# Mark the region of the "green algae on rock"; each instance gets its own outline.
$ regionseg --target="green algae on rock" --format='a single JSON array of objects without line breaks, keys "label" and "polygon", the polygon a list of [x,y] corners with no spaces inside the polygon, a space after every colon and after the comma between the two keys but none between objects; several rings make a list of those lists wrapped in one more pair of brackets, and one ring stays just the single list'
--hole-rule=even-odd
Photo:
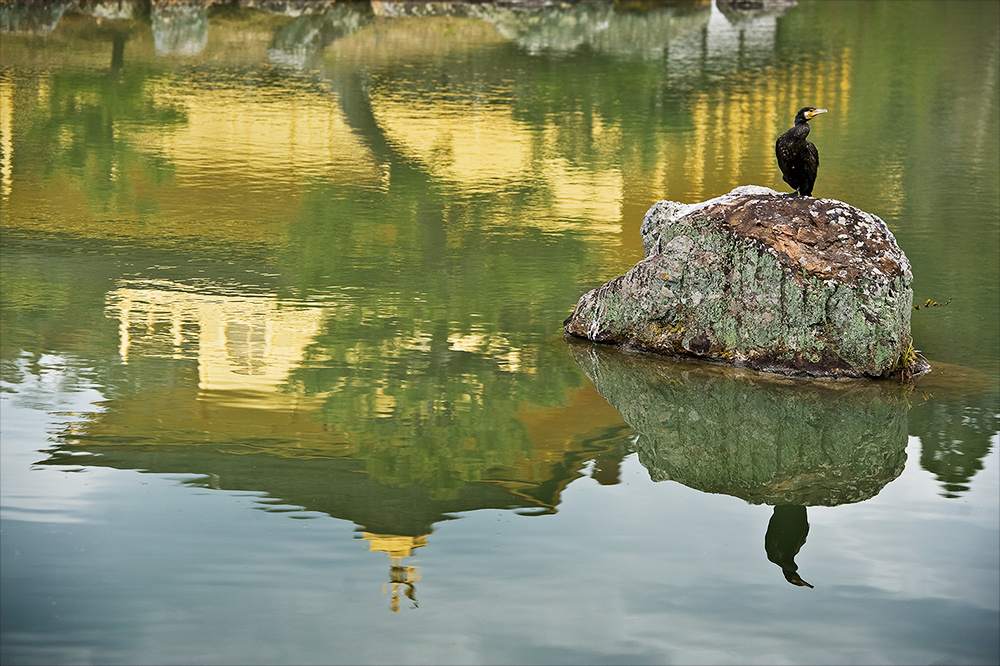
[{"label": "green algae on rock", "polygon": [[912,298],[910,264],[882,219],[837,200],[786,196],[768,188],[745,185],[715,199],[695,204],[659,201],[647,211],[640,231],[646,256],[627,273],[582,296],[563,328],[573,336],[661,353],[699,357],[776,373],[831,377],[887,377],[894,374],[918,375],[930,368],[912,352],[910,321]]}]

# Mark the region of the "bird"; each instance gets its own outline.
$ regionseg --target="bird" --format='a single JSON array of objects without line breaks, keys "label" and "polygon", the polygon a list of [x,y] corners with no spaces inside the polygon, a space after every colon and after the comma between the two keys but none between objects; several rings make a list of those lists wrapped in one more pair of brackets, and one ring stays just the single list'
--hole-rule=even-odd
[{"label": "bird", "polygon": [[807,122],[818,114],[827,113],[826,109],[808,106],[799,110],[795,117],[794,126],[779,136],[776,142],[776,152],[777,160],[784,181],[795,190],[789,196],[811,196],[819,164],[819,157],[817,147],[806,139],[811,129]]}]

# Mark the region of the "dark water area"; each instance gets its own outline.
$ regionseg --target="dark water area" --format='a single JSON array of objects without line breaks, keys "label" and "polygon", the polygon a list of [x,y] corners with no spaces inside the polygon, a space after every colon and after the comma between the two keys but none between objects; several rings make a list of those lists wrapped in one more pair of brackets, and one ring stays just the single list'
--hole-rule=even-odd
[{"label": "dark water area", "polygon": [[[748,10],[704,2],[519,5],[443,3],[0,3],[0,658],[5,664],[656,663],[998,663],[1000,640],[1000,5],[992,2],[802,2]],[[786,190],[774,160],[774,140],[806,104],[830,109],[811,123],[821,162],[814,195],[848,202],[885,220],[913,266],[915,304],[937,303],[912,312],[913,340],[934,369],[915,383],[809,381],[629,353],[563,337],[561,324],[580,296],[641,260],[642,214],[658,199],[699,202],[748,183]]]}]

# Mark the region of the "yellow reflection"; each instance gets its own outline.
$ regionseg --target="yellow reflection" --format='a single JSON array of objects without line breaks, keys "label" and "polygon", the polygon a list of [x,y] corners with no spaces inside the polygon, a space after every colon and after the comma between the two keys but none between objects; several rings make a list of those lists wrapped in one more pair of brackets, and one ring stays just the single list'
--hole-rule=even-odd
[{"label": "yellow reflection", "polygon": [[507,182],[523,180],[530,171],[532,154],[531,127],[514,119],[510,104],[489,103],[485,100],[455,98],[455,91],[442,90],[420,96],[410,94],[376,91],[372,96],[372,106],[376,117],[385,132],[428,168],[435,177],[461,183],[472,189],[479,187],[495,187]]},{"label": "yellow reflection", "polygon": [[393,612],[398,612],[400,608],[400,591],[413,602],[413,608],[417,607],[415,595],[415,584],[421,577],[416,566],[403,566],[403,559],[411,556],[414,549],[426,545],[427,535],[414,537],[378,534],[363,532],[363,539],[369,542],[370,552],[384,552],[391,558],[390,575],[390,581],[383,585],[383,595],[391,585],[391,597],[390,607]]},{"label": "yellow reflection", "polygon": [[397,400],[395,396],[385,391],[388,387],[388,382],[382,382],[381,385],[376,386],[373,395],[373,404],[375,418],[390,418],[396,411]]},{"label": "yellow reflection", "polygon": [[[733,83],[736,93],[728,88],[712,88],[693,91],[688,103],[693,127],[691,133],[657,137],[661,154],[653,173],[662,186],[662,196],[675,200],[692,201],[726,192],[739,185],[750,183],[755,174],[756,165],[773,164],[774,139],[789,127],[797,110],[808,104],[829,108],[832,114],[822,119],[827,127],[836,122],[842,129],[846,123],[851,103],[851,80],[854,54],[845,46],[839,58],[782,65],[780,76],[773,67],[762,70],[750,70],[737,75]],[[780,173],[774,164],[770,180],[761,184],[782,189]]]},{"label": "yellow reflection", "polygon": [[[22,230],[73,233],[85,237],[142,239],[164,244],[195,237],[200,244],[281,243],[284,226],[297,219],[304,188],[316,182],[349,183],[363,188],[384,189],[387,182],[381,166],[348,125],[334,94],[309,88],[297,89],[293,79],[285,89],[267,91],[226,80],[213,84],[167,76],[146,81],[143,104],[172,111],[176,121],[164,124],[136,123],[134,119],[116,120],[111,127],[112,160],[104,167],[98,147],[84,170],[56,169],[46,176],[34,171],[14,181],[11,164],[12,136],[48,109],[46,82],[27,90],[4,77],[0,84],[0,192],[4,206],[4,222]],[[73,118],[66,118],[52,129],[52,160],[80,144]],[[80,95],[77,102],[100,106],[100,99]],[[36,113],[12,113],[22,106]],[[116,183],[113,188],[102,187],[108,180]]]},{"label": "yellow reflection", "polygon": [[[119,320],[120,354],[124,364],[135,354],[176,358],[194,357],[198,360],[199,390],[203,393],[211,392],[213,402],[221,405],[288,410],[290,403],[298,404],[303,398],[286,392],[289,374],[301,363],[307,347],[320,331],[327,314],[323,309],[282,306],[275,298],[267,296],[231,296],[191,293],[175,285],[161,284],[154,288],[120,288],[108,293],[108,314]],[[321,401],[323,396],[315,396],[310,400]]]},{"label": "yellow reflection", "polygon": [[598,235],[620,234],[624,176],[616,161],[621,144],[621,129],[596,117],[590,130],[600,166],[578,167],[563,157],[537,158],[539,146],[546,154],[557,155],[558,134],[564,129],[554,119],[539,131],[514,118],[513,105],[504,99],[503,91],[493,91],[485,98],[453,89],[441,89],[416,96],[409,92],[377,90],[372,93],[373,112],[384,131],[403,151],[422,164],[436,178],[461,184],[464,192],[494,191],[529,181],[545,188],[549,205],[549,215],[497,220],[497,224],[509,225],[518,222],[553,232],[585,230]]},{"label": "yellow reflection", "polygon": [[542,170],[544,180],[551,189],[554,218],[546,221],[544,228],[549,231],[562,231],[569,228],[578,230],[585,229],[596,234],[618,234],[621,230],[621,204],[623,197],[623,176],[621,170],[616,166],[600,170],[590,170],[572,167],[566,159],[559,158],[546,161]]},{"label": "yellow reflection", "polygon": [[397,561],[410,557],[414,549],[425,546],[427,542],[427,535],[414,537],[408,536],[389,535],[364,532],[363,539],[369,542],[370,552],[385,552],[392,560]]},{"label": "yellow reflection", "polygon": [[13,82],[8,76],[0,77],[0,203],[5,205],[10,194],[12,183],[12,153],[13,145],[11,137],[13,122]]},{"label": "yellow reflection", "polygon": [[259,90],[248,94],[230,85],[194,88],[178,86],[178,81],[161,81],[150,85],[152,98],[160,105],[184,107],[187,123],[171,131],[158,130],[145,137],[143,143],[153,148],[179,166],[181,178],[212,176],[213,185],[222,183],[235,172],[252,175],[251,181],[241,180],[232,183],[243,189],[257,190],[265,180],[296,184],[305,176],[323,177],[364,186],[378,186],[382,181],[381,173],[373,158],[346,122],[333,97],[320,97],[293,88],[278,94],[266,94]]},{"label": "yellow reflection", "polygon": [[509,340],[500,334],[490,334],[480,331],[474,331],[465,335],[458,332],[449,333],[448,341],[451,350],[478,354],[489,357],[496,361],[501,370],[509,372],[526,372],[530,374],[534,374],[534,367],[523,367],[521,351],[513,347]]}]

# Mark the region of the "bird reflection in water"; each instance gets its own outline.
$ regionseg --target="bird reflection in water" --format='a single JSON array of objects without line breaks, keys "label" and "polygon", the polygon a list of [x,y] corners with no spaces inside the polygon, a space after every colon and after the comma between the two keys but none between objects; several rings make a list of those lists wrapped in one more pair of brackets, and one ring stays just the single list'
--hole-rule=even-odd
[{"label": "bird reflection in water", "polygon": [[774,507],[773,514],[769,522],[765,537],[765,549],[769,560],[780,567],[787,581],[795,585],[813,588],[813,586],[801,578],[797,572],[798,566],[794,563],[794,558],[804,544],[809,530],[806,507],[799,505],[779,505]]}]

